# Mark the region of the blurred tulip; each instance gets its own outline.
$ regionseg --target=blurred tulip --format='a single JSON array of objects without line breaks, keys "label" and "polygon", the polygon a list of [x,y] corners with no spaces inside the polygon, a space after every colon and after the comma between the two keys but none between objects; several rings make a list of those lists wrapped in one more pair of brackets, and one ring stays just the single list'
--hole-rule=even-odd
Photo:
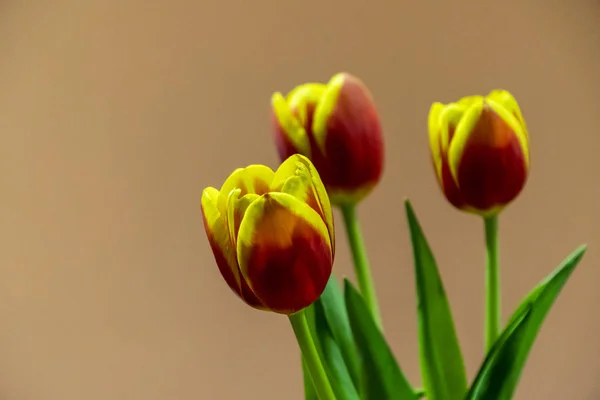
[{"label": "blurred tulip", "polygon": [[218,268],[230,288],[249,305],[255,308],[285,314],[294,313],[310,305],[319,298],[325,287],[331,274],[335,248],[333,219],[328,196],[317,172],[310,160],[300,154],[288,157],[275,172],[264,165],[253,165],[235,170],[224,183],[220,191],[212,187],[205,188],[201,202],[204,225]]},{"label": "blurred tulip", "polygon": [[516,100],[508,91],[494,90],[487,96],[470,96],[450,104],[433,103],[429,115],[429,135],[432,157],[439,184],[448,201],[457,208],[487,217],[497,214],[521,192],[527,180],[530,159],[527,128]]},{"label": "blurred tulip", "polygon": [[275,93],[272,97],[275,142],[282,161],[293,154],[301,154],[311,159],[320,174],[332,202],[337,205],[354,204],[363,199],[378,183],[382,173],[384,158],[384,150],[381,125],[371,95],[365,85],[357,78],[346,73],[341,73],[334,76],[327,84],[309,83],[297,87],[285,97],[280,93]]}]

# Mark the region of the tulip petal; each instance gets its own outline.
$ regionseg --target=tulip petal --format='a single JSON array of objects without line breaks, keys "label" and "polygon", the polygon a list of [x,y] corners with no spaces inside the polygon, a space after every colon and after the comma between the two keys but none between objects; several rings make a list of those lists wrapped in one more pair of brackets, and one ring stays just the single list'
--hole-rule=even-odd
[{"label": "tulip petal", "polygon": [[298,154],[294,154],[283,161],[279,166],[275,172],[272,180],[270,186],[270,191],[281,191],[286,181],[291,177],[297,175],[298,165],[302,159],[306,159],[306,157],[302,155]]},{"label": "tulip petal", "polygon": [[287,102],[292,113],[296,116],[301,126],[307,129],[307,122],[309,118],[309,107],[311,108],[319,102],[326,89],[325,84],[315,83],[308,83],[296,87],[287,95]]},{"label": "tulip petal", "polygon": [[258,298],[272,311],[284,314],[296,312],[308,306],[318,299],[325,288],[331,273],[332,263],[332,249],[327,228],[320,215],[309,206],[289,194],[273,192],[265,195],[250,204],[240,226],[237,245],[237,253],[242,275]]},{"label": "tulip petal", "polygon": [[509,91],[497,89],[492,91],[487,97],[489,99],[501,105],[505,108],[511,113],[515,116],[521,125],[523,130],[526,137],[528,137],[528,133],[527,126],[525,120],[522,115],[521,109],[513,95]]},{"label": "tulip petal", "polygon": [[450,144],[454,138],[458,125],[463,117],[468,107],[463,104],[457,103],[459,104],[454,103],[446,106],[440,116],[441,121],[440,122],[441,129],[440,133],[441,137],[441,149],[442,153],[447,154],[449,151]]},{"label": "tulip petal", "polygon": [[296,151],[309,157],[311,156],[310,142],[306,131],[303,125],[294,115],[288,103],[281,93],[278,92],[273,95],[271,100],[273,111],[277,121],[279,130],[278,134],[283,134],[286,140],[290,142],[291,146],[296,149]]},{"label": "tulip petal", "polygon": [[217,206],[219,195],[219,190],[209,187],[203,191],[201,203],[201,207],[206,234],[218,268],[225,281],[232,291],[238,295],[241,299],[251,306],[258,309],[264,309],[262,303],[252,292],[242,278],[238,267],[236,249],[232,245],[226,223]]},{"label": "tulip petal", "polygon": [[452,142],[449,153],[451,172],[470,211],[483,215],[498,212],[500,208],[514,199],[522,189],[527,177],[527,166],[525,149],[516,130],[520,127],[515,117],[503,107],[487,99],[485,104],[474,106],[468,111],[461,122],[466,121],[464,125],[457,128],[457,132]]},{"label": "tulip petal", "polygon": [[440,185],[444,194],[449,202],[454,206],[459,209],[463,209],[465,206],[465,201],[458,186],[453,177],[451,173],[450,168],[448,161],[447,154],[442,154],[442,164],[440,181]]},{"label": "tulip petal", "polygon": [[317,170],[309,159],[301,155],[297,154],[285,160],[280,166],[275,173],[275,177],[271,185],[272,190],[290,194],[301,201],[306,203],[320,215],[326,224],[329,232],[333,250],[335,247],[335,238],[333,217],[329,197]]},{"label": "tulip petal", "polygon": [[219,190],[208,186],[203,192],[201,203],[202,212],[206,231],[210,244],[217,246],[227,264],[225,265],[218,265],[227,283],[235,290],[239,291],[240,281],[240,275],[238,269],[235,248],[231,246],[230,239],[225,220],[217,207],[217,201],[219,194]]},{"label": "tulip petal", "polygon": [[306,157],[301,157],[300,160],[301,164],[305,167],[310,177],[313,184],[312,187],[314,196],[317,198],[317,202],[320,206],[320,210],[317,210],[324,220],[329,231],[333,253],[335,253],[335,238],[334,221],[329,196],[317,170],[313,163]]},{"label": "tulip petal", "polygon": [[237,245],[237,237],[240,225],[244,215],[249,205],[260,197],[259,195],[253,193],[249,193],[241,197],[240,198],[241,189],[237,189],[230,192],[228,200],[227,211],[227,221],[231,242],[235,249]]},{"label": "tulip petal", "polygon": [[[466,108],[466,97],[462,103],[454,103],[446,105],[439,103],[434,103],[430,109],[428,125],[429,132],[430,146],[437,176],[441,179],[442,173],[442,159],[445,158],[448,152],[450,143],[452,140],[457,126]],[[469,97],[469,101],[473,100]]]},{"label": "tulip petal", "polygon": [[222,214],[226,214],[226,209],[230,192],[236,189],[240,189],[240,197],[250,193],[261,195],[267,193],[274,176],[274,172],[269,167],[262,165],[250,165],[244,168],[238,168],[226,179],[221,188],[218,203],[219,209]]},{"label": "tulip petal", "polygon": [[347,77],[347,74],[340,73],[332,77],[328,83],[320,101],[315,109],[312,128],[313,136],[318,147],[324,156],[326,153],[326,144],[327,122],[336,107],[341,90]]},{"label": "tulip petal", "polygon": [[456,128],[462,117],[466,108],[466,104],[471,103],[475,96],[470,97],[462,99],[463,103],[453,103],[446,105],[439,103],[434,103],[430,111],[429,120],[429,135],[431,151],[435,169],[439,185],[449,202],[457,208],[461,208],[465,205],[459,189],[451,174],[448,157],[449,146],[455,135]]},{"label": "tulip petal", "polygon": [[429,113],[428,121],[429,139],[431,152],[436,174],[439,178],[441,177],[442,163],[441,135],[440,116],[445,107],[442,103],[437,102],[432,104]]},{"label": "tulip petal", "polygon": [[469,96],[466,96],[460,99],[457,103],[458,104],[464,107],[465,109],[468,108],[482,99],[483,98],[479,95],[473,95]]},{"label": "tulip petal", "polygon": [[[517,116],[516,111],[512,111],[494,100],[488,99],[487,102],[492,109],[497,113],[512,130],[515,134],[523,151],[525,162],[529,165],[529,154],[528,137],[522,116],[521,117]],[[521,121],[518,119],[521,118]]]},{"label": "tulip petal", "polygon": [[380,180],[384,163],[384,147],[381,123],[371,95],[365,85],[357,78],[347,73],[340,73],[331,78],[321,99],[315,109],[312,124],[313,138],[322,160],[316,157],[312,159],[327,187],[331,201],[339,205],[358,202],[368,194]]},{"label": "tulip petal", "polygon": [[450,145],[448,149],[448,161],[452,175],[452,176],[458,185],[458,166],[460,162],[462,154],[473,130],[478,121],[483,109],[483,98],[478,96],[477,101],[473,100],[465,111],[457,125],[454,135],[451,141],[449,141]]}]

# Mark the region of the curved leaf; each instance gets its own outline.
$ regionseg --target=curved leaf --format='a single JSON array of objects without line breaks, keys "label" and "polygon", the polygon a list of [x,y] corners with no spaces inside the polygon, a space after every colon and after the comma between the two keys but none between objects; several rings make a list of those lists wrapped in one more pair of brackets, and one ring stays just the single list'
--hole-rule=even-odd
[{"label": "curved leaf", "polygon": [[[338,400],[361,400],[358,396],[358,392],[354,385],[347,369],[339,348],[332,335],[328,324],[324,316],[323,308],[320,299],[304,310],[304,311],[314,343],[335,395]],[[305,396],[309,396],[314,387],[309,374],[309,370],[305,367]],[[311,383],[308,388],[307,383]]]},{"label": "curved leaf", "polygon": [[352,330],[364,367],[364,372],[361,390],[361,400],[415,400],[417,397],[394,357],[382,333],[375,323],[362,297],[349,281],[345,279],[345,299]]},{"label": "curved leaf", "polygon": [[[507,327],[498,342],[502,342],[492,348],[469,393],[466,400],[485,400],[489,399],[506,400],[512,399],[530,351],[548,312],[573,271],[585,253],[586,247],[581,246],[565,259],[557,269],[533,290],[524,300],[510,319]],[[511,326],[515,332],[507,332]],[[526,318],[522,317],[526,313]]]},{"label": "curved leaf", "polygon": [[405,206],[410,233],[413,251],[418,303],[418,322],[421,370],[423,379],[425,392],[429,400],[462,400],[468,389],[466,370],[450,307],[437,266],[435,258],[430,248],[410,202],[406,199]]},{"label": "curved leaf", "polygon": [[527,324],[531,316],[531,305],[529,302],[519,309],[519,314],[515,316],[507,326],[487,355],[485,360],[476,377],[474,382],[464,400],[498,400],[511,398],[503,397],[502,392],[505,385],[510,379],[510,376],[517,366],[517,359],[516,354],[518,353],[520,344],[526,334]]},{"label": "curved leaf", "polygon": [[332,330],[326,319],[321,300],[319,300],[313,304],[315,323],[315,331],[318,338],[319,346],[319,351],[326,371],[335,394],[338,400],[361,400],[355,387],[343,357],[341,351],[332,334]]},{"label": "curved leaf", "polygon": [[344,295],[338,283],[332,274],[325,290],[321,296],[319,302],[322,308],[330,330],[341,352],[348,370],[356,388],[360,388],[360,365],[358,353],[352,332],[344,300]]}]

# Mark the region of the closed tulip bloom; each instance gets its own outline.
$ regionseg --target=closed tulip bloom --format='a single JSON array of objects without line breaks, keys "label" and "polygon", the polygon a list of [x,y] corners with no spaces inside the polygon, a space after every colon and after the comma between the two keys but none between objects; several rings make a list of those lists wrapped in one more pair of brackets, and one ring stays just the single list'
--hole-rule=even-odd
[{"label": "closed tulip bloom", "polygon": [[301,154],[311,159],[318,170],[328,192],[332,203],[339,205],[356,203],[365,197],[379,181],[382,173],[384,158],[384,151],[381,124],[371,95],[366,87],[358,78],[346,73],[340,73],[331,78],[327,84],[309,83],[298,86],[285,97],[280,93],[275,93],[272,97],[272,102],[275,140],[280,157],[283,160],[293,154]]},{"label": "closed tulip bloom", "polygon": [[528,135],[526,125],[517,102],[509,92],[502,90],[494,90],[487,96],[470,96],[449,104],[433,103],[429,115],[429,135],[432,158],[439,184],[448,201],[457,208],[487,217],[497,214],[521,192],[527,180],[530,161]]},{"label": "closed tulip bloom", "polygon": [[264,165],[253,165],[235,170],[224,183],[220,191],[210,186],[203,191],[201,206],[205,230],[218,267],[226,283],[241,299],[254,308],[285,314],[292,314],[310,305],[320,297],[331,274],[335,248],[333,218],[328,197],[319,175],[309,159],[300,155],[294,155],[285,160],[275,172]]}]

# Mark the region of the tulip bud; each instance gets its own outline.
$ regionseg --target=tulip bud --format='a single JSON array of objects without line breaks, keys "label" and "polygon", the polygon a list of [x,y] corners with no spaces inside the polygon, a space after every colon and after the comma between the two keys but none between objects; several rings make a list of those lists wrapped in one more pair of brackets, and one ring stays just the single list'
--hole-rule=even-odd
[{"label": "tulip bud", "polygon": [[297,87],[285,97],[280,93],[275,93],[272,97],[275,142],[282,161],[293,154],[301,154],[311,159],[318,171],[329,194],[332,203],[337,205],[354,204],[367,196],[380,180],[383,167],[384,151],[381,124],[370,93],[366,87],[358,78],[345,73],[341,73],[334,76],[327,84],[309,83]]},{"label": "tulip bud", "polygon": [[209,186],[203,192],[201,205],[205,230],[218,267],[226,283],[241,299],[254,308],[285,314],[292,314],[310,305],[319,298],[325,288],[332,271],[335,247],[333,218],[328,196],[318,173],[310,161],[305,156],[295,155],[284,161],[276,172],[263,165],[253,165],[235,170],[218,190]]},{"label": "tulip bud", "polygon": [[457,208],[484,216],[490,216],[498,213],[521,192],[527,179],[529,167],[529,148],[527,128],[516,100],[508,91],[497,90],[492,92],[487,96],[470,96],[450,104],[433,103],[429,115],[429,135],[432,158],[439,184],[448,201]]}]

